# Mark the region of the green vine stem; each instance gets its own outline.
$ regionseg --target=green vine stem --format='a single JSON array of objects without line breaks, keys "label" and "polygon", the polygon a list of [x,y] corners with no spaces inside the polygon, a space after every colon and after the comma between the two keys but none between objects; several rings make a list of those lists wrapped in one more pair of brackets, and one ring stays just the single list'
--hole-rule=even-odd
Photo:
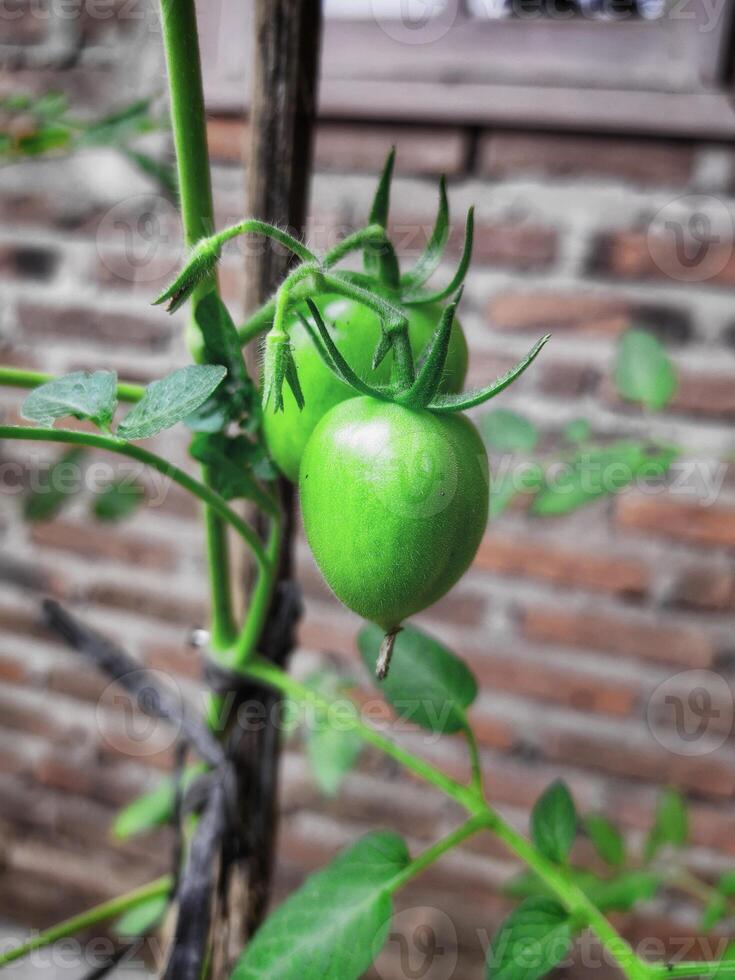
[{"label": "green vine stem", "polygon": [[[0,385],[31,389],[55,380],[56,375],[23,369],[0,366]],[[119,400],[128,403],[134,403],[140,401],[145,392],[145,387],[127,382],[117,382],[117,396]]]},{"label": "green vine stem", "polygon": [[651,967],[651,980],[666,980],[666,978],[699,977],[707,979],[727,976],[731,977],[735,976],[735,960],[725,960],[721,961],[684,961],[672,964],[656,964]]},{"label": "green vine stem", "polygon": [[[485,826],[542,879],[576,922],[593,930],[605,948],[629,980],[650,980],[655,975],[653,966],[640,960],[631,947],[579,887],[570,881],[564,869],[547,860],[486,801],[482,792],[472,783],[468,786],[456,781],[431,764],[401,747],[357,718],[350,720],[353,728],[362,738],[399,762],[416,775],[435,786],[470,812],[472,826]],[[303,685],[275,666],[255,657],[241,668],[244,674],[271,686],[300,703],[310,703],[323,710],[330,710],[330,701]],[[453,845],[445,841],[441,853]]]},{"label": "green vine stem", "polygon": [[219,519],[230,524],[249,546],[260,568],[269,570],[269,561],[262,544],[254,530],[208,485],[198,481],[185,472],[166,460],[137,445],[123,441],[111,436],[81,431],[38,427],[11,426],[0,426],[0,439],[29,440],[73,444],[110,451],[133,459],[161,473],[198,498],[217,515]]},{"label": "green vine stem", "polygon": [[418,855],[404,870],[393,879],[390,885],[390,891],[395,892],[401,887],[428,867],[444,854],[458,845],[471,836],[489,826],[488,817],[484,814],[478,814],[468,820],[455,830]]},{"label": "green vine stem", "polygon": [[131,908],[151,899],[168,895],[174,882],[170,875],[166,875],[141,887],[98,905],[80,914],[65,920],[34,936],[24,943],[0,955],[0,968],[5,966],[37,950],[99,923],[119,916]]},{"label": "green vine stem", "polygon": [[[161,0],[161,15],[163,39],[169,85],[171,117],[176,155],[180,204],[185,243],[190,246],[213,232],[214,214],[209,164],[197,23],[194,0]],[[213,507],[206,507],[205,511],[211,614],[211,646],[215,653],[230,645],[235,635],[227,528],[221,516]],[[199,282],[192,295],[192,311],[199,299],[216,287],[216,278],[213,271]],[[208,467],[202,467],[204,483],[211,483]],[[198,331],[191,315],[189,328],[191,337],[192,326]]]}]

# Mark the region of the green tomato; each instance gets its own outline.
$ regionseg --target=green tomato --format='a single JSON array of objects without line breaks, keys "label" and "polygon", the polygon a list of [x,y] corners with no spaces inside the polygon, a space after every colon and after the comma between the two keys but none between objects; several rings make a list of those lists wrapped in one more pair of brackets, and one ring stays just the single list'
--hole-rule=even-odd
[{"label": "green tomato", "polygon": [[[305,446],[316,425],[331,408],[356,394],[353,389],[339,380],[325,365],[298,317],[298,312],[310,318],[308,307],[304,304],[289,313],[286,324],[305,401],[305,407],[300,411],[288,386],[284,384],[284,411],[276,413],[269,408],[264,412],[264,430],[271,456],[283,474],[294,483],[298,480],[299,469]],[[388,355],[376,370],[372,370],[372,357],[380,337],[380,320],[375,312],[353,300],[334,294],[324,294],[315,301],[337,347],[358,376],[373,384],[381,384],[390,382],[392,357]],[[446,375],[440,390],[451,393],[462,390],[467,369],[467,344],[461,327],[456,319],[452,331],[446,365]],[[432,336],[443,309],[438,303],[425,306],[405,308],[409,323],[409,334],[414,354],[417,358]]]},{"label": "green tomato", "polygon": [[341,402],[320,421],[307,444],[302,462],[299,482],[303,520],[308,541],[323,576],[337,597],[349,608],[388,631],[442,597],[462,576],[475,556],[487,522],[489,490],[488,458],[476,427],[462,414],[440,415],[366,397],[358,397]]}]

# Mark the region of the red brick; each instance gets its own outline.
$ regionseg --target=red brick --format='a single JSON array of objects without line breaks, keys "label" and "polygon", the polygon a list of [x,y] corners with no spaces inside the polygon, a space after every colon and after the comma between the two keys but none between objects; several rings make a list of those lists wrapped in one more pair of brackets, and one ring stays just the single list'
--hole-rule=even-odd
[{"label": "red brick", "polygon": [[673,410],[692,415],[728,420],[735,420],[735,386],[733,382],[732,374],[694,374],[690,372],[679,372],[677,392],[668,406],[668,410]]},{"label": "red brick", "polygon": [[557,248],[557,233],[555,229],[522,222],[487,223],[479,222],[474,226],[473,263],[520,269],[525,271],[548,268],[555,262]]},{"label": "red brick", "polygon": [[730,799],[735,791],[735,767],[727,764],[720,758],[709,756],[705,766],[700,758],[687,757],[639,742],[633,746],[620,739],[606,738],[592,728],[583,734],[560,731],[549,731],[545,735],[542,749],[546,758],[567,764],[598,770],[627,779],[635,779],[662,784],[668,784],[716,798]]},{"label": "red brick", "polygon": [[29,339],[61,341],[73,339],[117,347],[130,347],[154,351],[168,350],[172,335],[172,321],[162,313],[158,315],[132,315],[101,311],[93,307],[49,305],[32,301],[21,301],[18,307],[20,335]]},{"label": "red brick", "polygon": [[125,531],[114,531],[104,526],[86,524],[82,526],[59,520],[51,522],[34,524],[31,534],[34,543],[42,547],[69,552],[91,560],[119,562],[138,567],[163,570],[169,570],[175,567],[177,559],[170,544],[162,540],[153,540],[133,535],[128,527]]},{"label": "red brick", "polygon": [[675,500],[670,496],[648,496],[641,494],[631,493],[619,496],[616,501],[616,520],[618,525],[625,529],[640,531],[707,548],[735,549],[735,507],[720,505],[705,506],[695,503],[688,503]]},{"label": "red brick", "polygon": [[678,574],[667,597],[668,604],[704,612],[735,612],[735,571],[723,569],[717,569],[707,566],[694,566],[686,569]]},{"label": "red brick", "polygon": [[556,704],[586,712],[625,716],[632,715],[638,700],[638,693],[635,689],[635,685],[613,680],[607,677],[597,677],[590,672],[583,672],[553,663],[543,664],[537,660],[533,662],[509,655],[475,656],[470,652],[466,658],[483,690],[508,692],[528,699]]},{"label": "red brick", "polygon": [[653,186],[686,184],[691,176],[695,149],[691,145],[669,142],[586,135],[510,133],[497,132],[485,135],[480,141],[479,158],[480,171],[487,176],[513,178],[526,172],[553,176],[606,178]]},{"label": "red brick", "polygon": [[481,569],[515,577],[538,578],[560,586],[574,586],[595,591],[639,597],[647,591],[649,575],[645,564],[634,559],[602,557],[577,551],[572,551],[538,540],[504,537],[490,530],[482,542],[474,563]]},{"label": "red brick", "polygon": [[44,40],[50,19],[47,11],[43,10],[39,4],[24,0],[7,6],[0,20],[0,43],[4,45],[22,45],[37,44]]},{"label": "red brick", "polygon": [[166,594],[154,593],[149,589],[138,589],[110,582],[99,582],[90,586],[85,595],[85,599],[100,605],[128,612],[137,615],[161,620],[176,625],[199,627],[205,625],[208,620],[206,603],[187,598],[178,599]]},{"label": "red brick", "polygon": [[672,663],[690,667],[705,667],[711,664],[715,653],[714,646],[707,633],[691,628],[635,622],[621,617],[596,613],[575,612],[549,608],[525,608],[521,618],[521,629],[524,636],[529,640],[598,650],[620,656],[663,663]]},{"label": "red brick", "polygon": [[691,328],[687,314],[673,307],[637,303],[616,295],[587,292],[567,293],[554,291],[532,292],[505,291],[494,296],[487,306],[487,314],[490,325],[494,329],[542,334],[546,332],[572,332],[591,336],[616,337],[634,324],[645,328],[672,341],[682,341],[689,337]]},{"label": "red brick", "polygon": [[[396,173],[425,175],[456,174],[463,170],[468,150],[468,138],[464,130],[446,127],[414,127],[383,125],[378,126],[323,121],[318,124],[315,139],[315,170],[337,170],[375,174],[379,172],[391,147],[397,145]],[[210,117],[207,124],[208,144],[213,158],[227,163],[240,163],[247,154],[248,147],[246,132],[247,124],[242,120],[224,117]]]},{"label": "red brick", "polygon": [[[735,252],[732,242],[714,243],[708,246],[701,261],[688,266],[682,263],[677,252],[677,241],[673,235],[649,237],[646,231],[632,230],[600,234],[594,243],[589,261],[590,273],[627,281],[644,280],[665,280],[676,283],[696,282],[702,285],[729,287],[735,285]],[[698,243],[689,243],[689,254],[696,255],[698,248]]]},{"label": "red brick", "polygon": [[533,375],[540,392],[551,396],[566,399],[572,399],[594,393],[600,384],[601,372],[588,364],[569,360],[552,360],[548,357],[541,357],[534,366]]}]

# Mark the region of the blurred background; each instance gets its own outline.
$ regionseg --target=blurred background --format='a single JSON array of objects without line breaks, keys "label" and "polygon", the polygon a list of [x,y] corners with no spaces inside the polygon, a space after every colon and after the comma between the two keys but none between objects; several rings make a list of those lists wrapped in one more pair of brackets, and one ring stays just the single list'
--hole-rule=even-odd
[{"label": "blurred background", "polygon": [[[732,103],[733,10],[731,0],[404,0],[330,0],[326,4],[320,110],[308,238],[320,250],[365,222],[377,175],[390,145],[398,147],[391,225],[402,259],[418,256],[434,223],[439,175],[447,174],[453,231],[438,281],[446,282],[459,255],[466,208],[476,204],[476,247],[460,313],[471,348],[471,384],[502,374],[546,331],[554,338],[521,382],[477,414],[496,472],[493,518],[473,569],[447,597],[417,620],[470,662],[482,689],[473,709],[490,796],[519,827],[542,789],[559,775],[569,782],[580,809],[614,818],[636,854],[650,826],[661,787],[676,786],[690,805],[689,845],[671,861],[706,880],[735,865],[735,744],[732,731],[735,672],[735,438],[735,114]],[[42,926],[149,879],[169,866],[168,832],[119,844],[109,834],[116,809],[158,780],[172,762],[173,733],[133,715],[121,694],[64,650],[39,624],[40,597],[55,594],[195,698],[201,669],[190,631],[207,623],[202,543],[194,505],[178,491],[103,456],[74,457],[65,482],[57,450],[0,446],[0,916],[20,927]],[[160,34],[151,0],[8,0],[1,6],[0,363],[56,372],[113,367],[124,378],[144,383],[186,362],[182,320],[149,305],[183,259],[173,195]],[[453,826],[454,809],[378,755],[366,750],[333,797],[323,792],[296,736],[284,750],[278,891],[281,896],[352,838],[377,825],[395,828],[417,847]],[[371,977],[479,978],[489,938],[511,904],[502,887],[518,870],[499,845],[480,837],[449,856],[400,896],[396,927]],[[218,227],[243,217],[251,10],[244,0],[206,0],[200,12]],[[366,700],[372,688],[354,649],[357,621],[331,598],[300,539],[297,558],[307,606],[293,669],[302,676],[328,663]],[[626,936],[667,950],[700,933],[700,913],[684,892],[673,890],[618,918]],[[403,724],[400,737],[459,776],[467,770],[462,739],[433,740]],[[221,285],[234,316],[242,307],[243,243],[225,253]],[[187,433],[181,426],[152,447],[185,464]],[[3,421],[16,422],[22,393],[0,389]],[[508,482],[520,463],[536,474],[526,489]],[[599,483],[609,461],[622,464],[621,476]],[[582,840],[577,859],[595,866],[593,850]],[[568,974],[589,975],[590,963],[565,966]],[[68,975],[57,962],[41,975]]]}]

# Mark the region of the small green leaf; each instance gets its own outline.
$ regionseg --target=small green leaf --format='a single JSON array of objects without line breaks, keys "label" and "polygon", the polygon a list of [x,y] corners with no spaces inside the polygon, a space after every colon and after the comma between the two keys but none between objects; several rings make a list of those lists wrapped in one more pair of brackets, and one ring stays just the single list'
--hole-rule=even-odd
[{"label": "small green leaf", "polygon": [[[355,764],[363,748],[364,743],[350,722],[357,717],[357,710],[354,704],[346,695],[350,683],[334,671],[317,671],[306,680],[307,685],[333,701],[331,709],[314,711],[308,722],[305,733],[307,756],[316,784],[324,795],[330,797],[336,796],[345,776]],[[337,708],[334,703],[335,699],[339,699]]]},{"label": "small green leaf", "polygon": [[524,462],[523,466],[519,469],[514,467],[497,477],[491,477],[490,485],[489,518],[493,519],[503,513],[515,497],[521,494],[533,494],[539,489],[543,482],[544,476],[543,471],[537,463]]},{"label": "small green leaf", "polygon": [[723,895],[727,897],[735,896],[735,871],[729,871],[722,874],[717,885],[717,890]]},{"label": "small green leaf", "polygon": [[572,923],[565,909],[554,900],[543,897],[527,898],[503,923],[488,952],[486,970],[487,980],[536,980],[544,976],[568,955],[574,931]]},{"label": "small green leaf", "polygon": [[147,438],[183,420],[205,402],[222,381],[226,373],[225,366],[209,365],[190,365],[148,385],[142,399],[124,418],[117,430],[118,437],[128,440]]},{"label": "small green leaf", "polygon": [[381,949],[388,935],[392,911],[391,882],[408,865],[409,857],[404,840],[391,832],[377,832],[366,835],[341,854],[322,870],[312,875],[271,914],[257,932],[236,964],[230,980],[359,980]]},{"label": "small green leaf", "polygon": [[73,499],[81,487],[81,463],[86,453],[81,447],[73,447],[64,453],[51,467],[48,472],[47,485],[30,491],[25,497],[23,510],[25,519],[31,522],[47,521],[56,517],[67,503]]},{"label": "small green leaf", "polygon": [[544,792],[535,804],[531,814],[531,834],[536,847],[550,861],[560,864],[566,861],[575,838],[577,827],[577,815],[572,797],[565,783],[561,781],[555,781]]},{"label": "small green leaf", "polygon": [[661,343],[652,335],[639,329],[630,329],[622,336],[618,350],[614,376],[619,395],[630,401],[639,402],[648,408],[657,410],[665,406],[675,394],[677,386],[677,379],[674,367]]},{"label": "small green leaf", "polygon": [[145,98],[134,102],[100,119],[86,125],[77,142],[79,146],[116,146],[140,134],[149,132],[157,128],[158,124],[154,121],[150,114],[151,98]]},{"label": "small green leaf", "polygon": [[271,479],[276,475],[271,468],[264,446],[249,439],[245,435],[229,436],[222,433],[197,433],[193,436],[189,450],[192,457],[211,468],[210,475],[213,487],[225,500],[246,499],[255,501],[260,508],[268,512],[273,512],[275,505],[273,499],[259,483],[258,479]]},{"label": "small green leaf", "polygon": [[117,405],[117,377],[114,372],[102,371],[91,372],[80,371],[65,375],[36,388],[26,397],[21,407],[21,416],[42,426],[53,425],[55,420],[70,416],[80,419],[89,419],[103,429],[108,429]]},{"label": "small green leaf", "polygon": [[[465,663],[444,645],[412,626],[406,626],[396,635],[390,671],[384,680],[376,682],[381,692],[402,718],[432,732],[447,733],[460,730],[466,725],[465,712],[477,696],[477,685],[474,677]],[[358,646],[363,662],[373,678],[384,631],[374,624],[364,624],[358,635]]]},{"label": "small green leaf", "polygon": [[31,133],[25,134],[18,139],[16,145],[19,151],[29,156],[38,156],[56,150],[68,147],[71,141],[71,130],[63,124],[50,123]]},{"label": "small green leaf", "polygon": [[722,896],[717,896],[710,901],[703,911],[700,922],[700,930],[703,932],[708,932],[715,928],[723,919],[727,917],[728,909],[726,899]]},{"label": "small green leaf", "polygon": [[588,441],[591,435],[591,427],[587,420],[581,418],[573,420],[567,424],[563,431],[563,437],[568,443],[575,444],[582,443]]},{"label": "small green leaf", "polygon": [[601,911],[629,911],[639,901],[648,901],[654,896],[661,885],[661,876],[645,871],[632,870],[619,872],[615,877],[604,879],[589,873],[582,873],[584,877],[575,877],[575,881]]},{"label": "small green leaf", "polygon": [[495,449],[511,452],[531,452],[538,442],[539,434],[534,425],[527,419],[515,412],[505,409],[496,409],[488,412],[479,418],[477,424],[483,439],[487,445]]},{"label": "small green leaf", "polygon": [[166,912],[170,899],[164,895],[158,895],[144,900],[129,909],[113,922],[112,927],[118,936],[125,937],[143,936],[149,933],[161,922]]},{"label": "small green leaf", "polygon": [[584,828],[600,857],[608,864],[612,866],[622,865],[625,860],[625,842],[620,832],[608,819],[596,814],[590,814],[584,818]]},{"label": "small green leaf", "polygon": [[109,484],[96,495],[93,505],[93,513],[96,519],[107,522],[117,522],[130,516],[135,512],[145,499],[145,490],[139,482],[126,479],[120,479]]},{"label": "small green leaf", "polygon": [[[112,834],[119,840],[123,840],[167,823],[172,817],[175,798],[175,786],[173,777],[166,777],[156,788],[137,797],[118,812],[112,827]],[[205,766],[200,763],[185,768],[182,778],[182,793],[189,786],[195,777],[205,771]]]},{"label": "small green leaf", "polygon": [[661,794],[658,800],[654,823],[648,835],[644,849],[645,860],[651,860],[663,846],[670,845],[678,848],[684,846],[688,837],[688,817],[685,800],[674,788],[667,788]]},{"label": "small green leaf", "polygon": [[672,447],[650,447],[644,443],[622,441],[610,445],[581,451],[570,458],[561,468],[553,467],[547,471],[543,484],[531,507],[531,512],[538,516],[557,516],[569,513],[603,496],[616,493],[636,480],[663,477],[678,456],[678,450]]}]

